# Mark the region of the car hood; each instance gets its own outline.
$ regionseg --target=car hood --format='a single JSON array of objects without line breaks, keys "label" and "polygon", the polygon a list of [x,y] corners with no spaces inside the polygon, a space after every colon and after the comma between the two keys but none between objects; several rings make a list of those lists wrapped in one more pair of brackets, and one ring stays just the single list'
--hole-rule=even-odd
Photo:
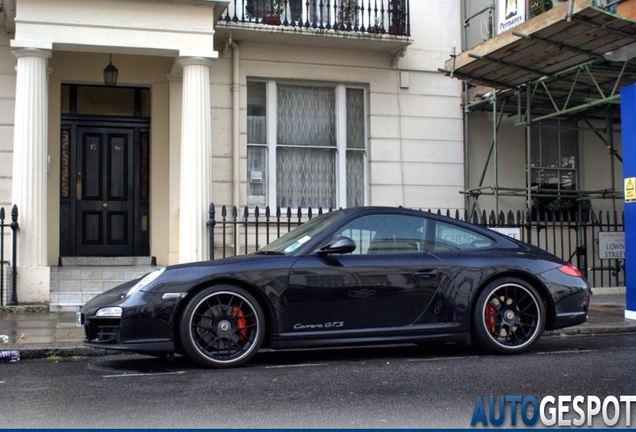
[{"label": "car hood", "polygon": [[[157,292],[186,292],[194,286],[216,280],[242,280],[248,283],[254,283],[255,278],[262,278],[265,273],[270,274],[269,278],[287,276],[289,269],[299,257],[280,255],[265,255],[251,254],[206,261],[168,266],[162,275],[152,284],[142,290],[146,292],[150,291]],[[274,260],[278,264],[273,264]]]}]

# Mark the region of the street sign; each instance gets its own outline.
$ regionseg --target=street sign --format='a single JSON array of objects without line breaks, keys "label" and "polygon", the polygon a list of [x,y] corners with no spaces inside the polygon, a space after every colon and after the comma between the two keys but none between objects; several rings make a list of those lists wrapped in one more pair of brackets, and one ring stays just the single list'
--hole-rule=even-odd
[{"label": "street sign", "polygon": [[521,232],[520,228],[514,228],[494,227],[490,227],[491,231],[492,230],[513,238],[517,240],[521,240]]},{"label": "street sign", "polygon": [[625,259],[625,232],[599,232],[599,259],[603,260],[606,259]]}]

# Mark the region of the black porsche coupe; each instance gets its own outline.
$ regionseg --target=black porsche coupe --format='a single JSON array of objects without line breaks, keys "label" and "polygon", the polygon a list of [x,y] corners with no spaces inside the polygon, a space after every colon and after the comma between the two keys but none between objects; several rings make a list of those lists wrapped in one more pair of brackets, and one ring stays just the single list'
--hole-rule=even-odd
[{"label": "black porsche coupe", "polygon": [[511,355],[529,350],[538,340],[545,329],[561,328],[586,322],[591,287],[576,267],[542,250],[487,229],[431,213],[401,208],[364,207],[334,211],[320,215],[252,254],[162,268],[96,296],[82,307],[77,320],[85,329],[84,345],[152,354],[184,354],[203,367],[234,367],[249,361],[260,348],[280,349],[437,341],[474,342],[491,351]]}]

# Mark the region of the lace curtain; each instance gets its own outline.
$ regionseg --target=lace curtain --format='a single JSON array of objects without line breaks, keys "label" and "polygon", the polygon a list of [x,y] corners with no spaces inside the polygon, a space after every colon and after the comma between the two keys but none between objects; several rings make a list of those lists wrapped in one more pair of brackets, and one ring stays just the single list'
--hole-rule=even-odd
[{"label": "lace curtain", "polygon": [[[267,143],[267,117],[265,85],[259,82],[248,82],[247,169],[248,206],[264,206],[267,202],[267,187],[269,174],[276,177],[276,206],[297,208],[333,208],[344,205],[348,207],[365,205],[366,124],[364,104],[364,89],[346,88],[346,103],[344,112],[336,112],[336,88],[332,86],[277,85],[277,104],[270,110],[277,111],[276,134],[276,143]],[[346,122],[346,142],[337,143],[336,126],[337,122]],[[346,182],[346,203],[336,202],[338,182]],[[275,148],[276,156],[275,167],[268,167],[268,153]],[[347,173],[340,179],[337,171],[342,162]]]},{"label": "lace curtain", "polygon": [[329,87],[278,85],[278,113],[276,166],[277,184],[277,204],[282,207],[323,208],[335,207],[336,185],[336,119],[335,88]]},{"label": "lace curtain", "polygon": [[347,207],[355,207],[364,205],[364,190],[365,130],[364,107],[364,93],[362,89],[356,89],[348,88],[346,92],[347,96],[347,140],[346,163]]}]

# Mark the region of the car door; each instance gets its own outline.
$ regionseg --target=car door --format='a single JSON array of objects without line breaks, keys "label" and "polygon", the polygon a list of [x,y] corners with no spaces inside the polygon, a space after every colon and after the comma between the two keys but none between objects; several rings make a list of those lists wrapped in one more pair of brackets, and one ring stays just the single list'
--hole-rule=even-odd
[{"label": "car door", "polygon": [[423,314],[438,289],[443,272],[443,265],[441,260],[427,251],[425,245],[427,218],[416,216],[386,213],[362,216],[350,222],[333,234],[329,239],[341,236],[349,237],[355,241],[356,249],[353,253],[338,255],[321,255],[313,253],[298,259],[291,269],[286,297],[292,331],[373,329],[405,326],[416,322]]}]

